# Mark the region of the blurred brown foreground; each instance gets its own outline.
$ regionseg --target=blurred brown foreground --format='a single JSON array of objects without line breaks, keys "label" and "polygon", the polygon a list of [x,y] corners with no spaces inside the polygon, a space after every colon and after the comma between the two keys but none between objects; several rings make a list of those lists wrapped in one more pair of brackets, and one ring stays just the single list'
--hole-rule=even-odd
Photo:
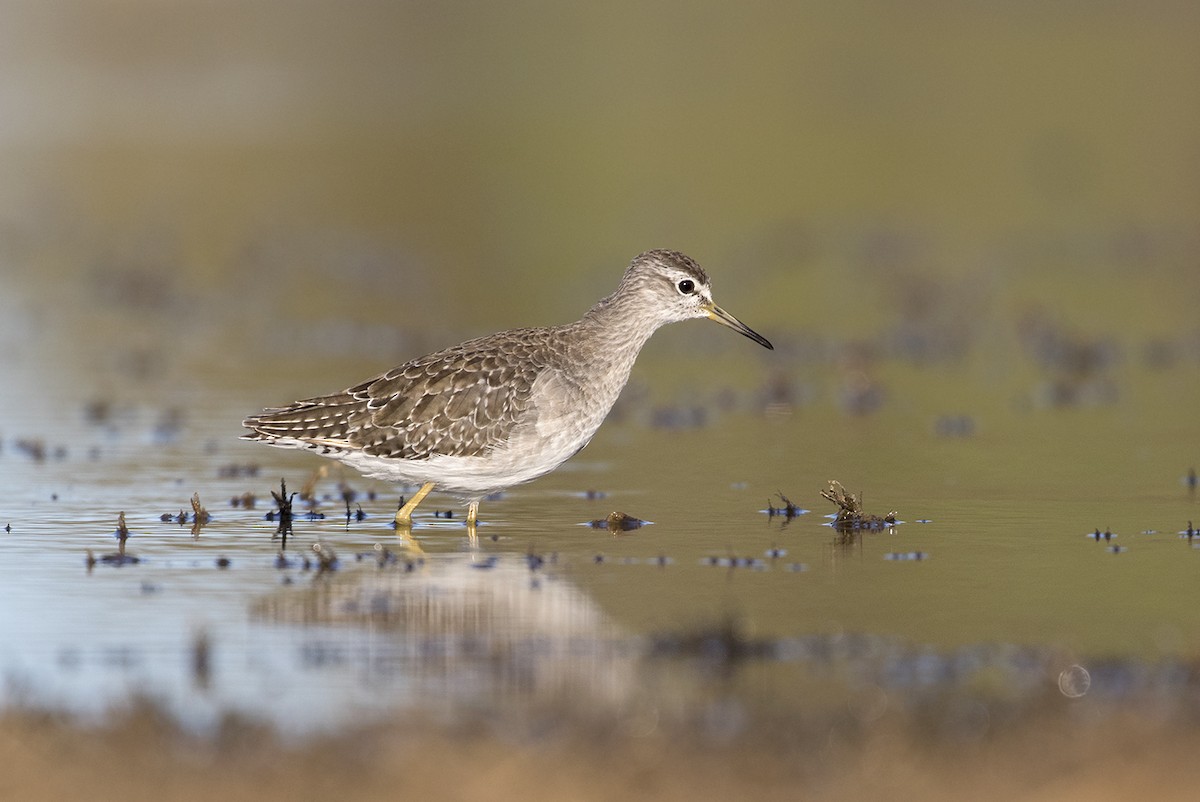
[{"label": "blurred brown foreground", "polygon": [[379,728],[285,744],[265,728],[231,718],[215,736],[201,738],[181,732],[149,704],[112,716],[106,725],[90,729],[47,713],[9,712],[0,717],[0,800],[220,800],[518,799],[522,800],[873,799],[1016,799],[1043,800],[1193,799],[1200,775],[1194,756],[1200,746],[1200,731],[1182,724],[1164,725],[1141,714],[1126,713],[1087,723],[1076,716],[1052,716],[973,743],[930,740],[924,724],[911,720],[885,723],[859,738],[845,739],[835,726],[822,738],[807,721],[756,728],[747,740],[717,744],[678,732],[636,737],[607,731],[601,726],[563,726],[547,722],[516,734],[487,726],[446,727],[402,720]]}]

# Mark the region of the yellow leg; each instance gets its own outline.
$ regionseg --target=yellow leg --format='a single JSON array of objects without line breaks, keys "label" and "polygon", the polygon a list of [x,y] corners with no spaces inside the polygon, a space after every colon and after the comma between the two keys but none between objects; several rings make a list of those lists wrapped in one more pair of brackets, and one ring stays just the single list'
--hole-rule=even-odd
[{"label": "yellow leg", "polygon": [[434,482],[426,482],[397,512],[395,518],[395,522],[398,527],[411,527],[412,523],[412,515],[415,509],[434,488]]},{"label": "yellow leg", "polygon": [[466,522],[469,545],[473,548],[477,546],[477,516],[479,501],[473,501],[468,503],[468,509]]}]

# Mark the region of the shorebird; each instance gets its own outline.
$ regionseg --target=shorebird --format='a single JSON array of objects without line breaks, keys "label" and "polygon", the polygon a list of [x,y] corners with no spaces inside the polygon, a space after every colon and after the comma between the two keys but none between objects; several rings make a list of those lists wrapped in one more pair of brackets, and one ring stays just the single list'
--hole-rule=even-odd
[{"label": "shorebird", "polygon": [[479,502],[488,495],[549,473],[583,448],[592,438],[617,399],[644,344],[664,324],[696,318],[709,318],[773,350],[772,343],[713,303],[709,276],[692,258],[673,250],[651,250],[634,257],[615,291],[598,302],[577,321],[559,326],[514,329],[471,340],[405,363],[343,391],[265,410],[242,421],[251,432],[242,437],[281,447],[307,449],[338,460],[373,478],[421,487],[395,514],[397,527],[411,527],[414,509],[435,488],[468,501],[467,526],[475,528]]}]

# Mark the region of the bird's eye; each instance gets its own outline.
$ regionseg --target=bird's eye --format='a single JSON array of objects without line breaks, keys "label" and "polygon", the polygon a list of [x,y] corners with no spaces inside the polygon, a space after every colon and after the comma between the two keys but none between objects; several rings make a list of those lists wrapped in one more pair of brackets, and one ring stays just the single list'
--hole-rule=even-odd
[{"label": "bird's eye", "polygon": [[679,291],[683,294],[691,294],[695,288],[694,282],[689,279],[680,280],[677,285]]}]

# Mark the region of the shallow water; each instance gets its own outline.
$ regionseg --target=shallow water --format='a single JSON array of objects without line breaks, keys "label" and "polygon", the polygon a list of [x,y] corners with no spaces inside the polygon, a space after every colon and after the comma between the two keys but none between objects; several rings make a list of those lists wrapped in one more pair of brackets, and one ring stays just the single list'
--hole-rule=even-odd
[{"label": "shallow water", "polygon": [[[1200,612],[1194,587],[1200,551],[1176,533],[1200,512],[1183,477],[1196,459],[1195,366],[1166,370],[1128,361],[1116,377],[1119,395],[1104,404],[1045,407],[1018,373],[996,378],[971,361],[932,369],[886,363],[887,402],[870,415],[854,415],[834,401],[839,374],[820,367],[799,370],[818,390],[812,400],[761,401],[773,374],[770,362],[686,367],[690,387],[714,386],[673,405],[640,399],[635,389],[587,449],[556,473],[482,504],[478,543],[468,542],[456,500],[432,495],[408,541],[390,527],[399,491],[335,467],[315,485],[322,519],[297,518],[280,568],[270,494],[282,478],[296,491],[325,460],[237,441],[239,418],[300,385],[321,393],[339,381],[310,375],[230,370],[218,384],[181,380],[87,413],[82,396],[55,398],[42,363],[27,352],[10,358],[0,467],[5,477],[0,539],[0,665],[7,703],[35,703],[95,716],[138,695],[158,700],[190,726],[205,729],[232,710],[267,719],[293,734],[412,712],[452,719],[466,711],[530,709],[560,703],[622,717],[631,732],[699,714],[720,737],[740,720],[727,707],[764,702],[801,708],[848,705],[866,720],[888,708],[969,691],[1009,702],[1054,696],[1123,699],[1152,692],[1168,706],[1194,691]],[[899,526],[841,537],[827,525],[832,506],[818,495],[830,478],[864,494],[868,513],[898,512]],[[125,511],[135,565],[86,567],[84,555],[114,552],[119,511]],[[619,535],[586,525],[614,509],[652,522]],[[160,516],[189,510],[195,492],[213,516],[199,531]],[[652,355],[638,368],[638,382],[671,384],[679,374]],[[365,518],[347,520],[339,482],[353,487]],[[337,570],[318,573],[312,545],[336,551]],[[784,505],[779,492],[810,512],[791,518],[765,512]],[[246,491],[258,496],[253,510],[229,503]],[[80,387],[103,384],[74,364]],[[32,455],[22,439],[43,440],[44,455]],[[785,333],[778,359],[795,364]],[[1110,542],[1085,537],[1096,529],[1117,534]]]}]

